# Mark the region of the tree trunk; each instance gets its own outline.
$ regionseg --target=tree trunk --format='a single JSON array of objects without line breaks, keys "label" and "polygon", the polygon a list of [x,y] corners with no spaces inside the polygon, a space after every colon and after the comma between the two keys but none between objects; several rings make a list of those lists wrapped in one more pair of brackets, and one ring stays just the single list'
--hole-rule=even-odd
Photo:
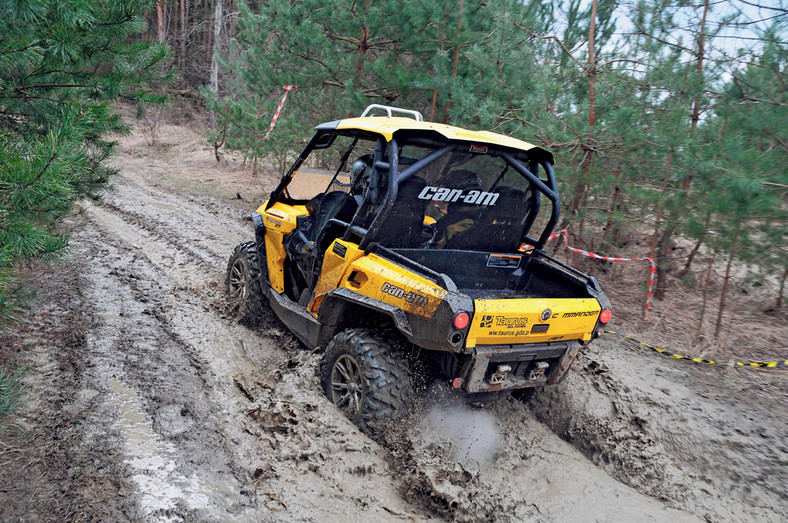
[{"label": "tree trunk", "polygon": [[702,337],[702,331],[705,313],[707,308],[708,295],[708,291],[710,284],[713,265],[716,257],[716,249],[715,249],[709,262],[705,277],[702,294],[702,307],[699,316],[696,336],[696,340],[700,340]]},{"label": "tree trunk", "polygon": [[[203,28],[202,35],[202,47],[200,51],[203,53],[203,59],[200,65],[200,72],[201,76],[206,69],[208,64],[211,62],[212,50],[212,37],[213,28],[207,23],[201,24]],[[203,0],[203,13],[207,13],[210,5],[209,0]]]},{"label": "tree trunk", "polygon": [[[705,33],[705,27],[706,19],[709,8],[709,0],[705,0],[704,5],[704,9],[701,22],[700,33],[698,37],[697,64],[697,74],[699,83],[702,82],[703,65],[704,57]],[[700,95],[698,92],[693,99],[693,107],[691,119],[691,132],[694,132],[699,121],[700,105]]]},{"label": "tree trunk", "polygon": [[785,287],[786,281],[788,278],[788,268],[787,266],[783,273],[777,298],[776,303],[776,308],[781,308],[782,304]]},{"label": "tree trunk", "polygon": [[158,0],[156,4],[157,18],[157,42],[166,42],[166,11],[165,0]]},{"label": "tree trunk", "polygon": [[[211,88],[214,94],[218,95],[219,91],[218,78],[218,62],[216,57],[219,50],[219,38],[221,30],[223,0],[216,0],[214,18],[214,38],[213,53],[211,63]],[[210,124],[211,128],[215,128],[215,114],[212,109],[210,112]]]},{"label": "tree trunk", "polygon": [[588,46],[589,50],[588,57],[588,65],[589,91],[588,95],[589,101],[589,117],[588,122],[590,127],[596,126],[596,107],[595,80],[596,74],[595,51],[595,30],[598,4],[598,0],[593,0],[592,5],[591,17],[589,23]]},{"label": "tree trunk", "polygon": [[[430,115],[430,121],[434,121],[437,101],[438,93],[438,86],[436,85],[433,90],[433,94]],[[442,56],[445,49],[446,37],[446,29],[445,16],[444,18],[441,30],[440,48],[440,52],[439,56]],[[444,7],[444,14],[448,13],[448,0],[446,0]]]},{"label": "tree trunk", "polygon": [[[452,84],[455,82],[458,75],[458,68],[460,49],[460,42],[457,42],[454,52],[452,64]],[[459,39],[460,30],[461,32],[464,10],[464,0],[460,0],[459,5],[459,12],[457,26],[457,33]],[[451,96],[449,93],[444,109],[444,113],[442,119],[442,123],[447,123],[449,116],[449,112],[451,105]]]},{"label": "tree trunk", "polygon": [[677,273],[676,277],[680,279],[685,277],[689,272],[694,258],[697,253],[702,245],[705,239],[705,233],[698,240],[691,251],[682,270]]},{"label": "tree trunk", "polygon": [[596,77],[595,54],[595,36],[598,0],[593,0],[590,20],[589,24],[588,43],[588,64],[586,73],[588,77],[588,90],[589,112],[588,118],[589,132],[587,139],[587,143],[583,145],[584,156],[581,164],[581,169],[580,178],[575,190],[575,195],[569,206],[569,215],[573,214],[579,209],[587,191],[592,182],[588,177],[592,165],[594,160],[592,148],[587,145],[593,140],[593,135],[592,130],[596,123],[596,102],[595,83]]},{"label": "tree trunk", "polygon": [[656,283],[654,298],[661,301],[665,298],[667,287],[667,275],[669,271],[671,259],[671,254],[672,236],[675,231],[675,227],[671,223],[663,232],[659,239],[657,247],[656,257],[655,261],[657,266]]},{"label": "tree trunk", "polygon": [[179,65],[180,72],[184,83],[186,82],[185,75],[185,61],[188,35],[187,30],[187,22],[188,0],[180,0],[180,45],[179,52],[180,50]]},{"label": "tree trunk", "polygon": [[[665,272],[668,267],[663,267],[657,252],[658,242],[661,246],[663,242],[669,243],[670,239],[670,234],[663,234],[663,240],[661,243],[659,231],[661,223],[664,206],[664,202],[667,196],[667,189],[671,173],[674,154],[672,147],[669,152],[662,184],[660,198],[657,207],[654,229],[649,257],[655,260],[656,264],[657,278],[658,285],[655,294],[655,299],[660,300],[664,298],[666,276]],[[662,288],[658,283],[662,282]]]},{"label": "tree trunk", "polygon": [[623,169],[620,164],[616,173],[616,182],[613,193],[606,223],[603,230],[603,242],[609,244],[618,245],[619,230],[619,226],[615,223],[614,218],[615,214],[622,208],[621,194],[622,192],[620,184]]},{"label": "tree trunk", "polygon": [[729,286],[730,274],[734,256],[738,243],[738,238],[739,232],[737,228],[734,234],[733,242],[729,248],[729,254],[721,297],[719,307],[717,319],[714,335],[716,339],[720,334],[723,315],[725,307],[727,291]]}]

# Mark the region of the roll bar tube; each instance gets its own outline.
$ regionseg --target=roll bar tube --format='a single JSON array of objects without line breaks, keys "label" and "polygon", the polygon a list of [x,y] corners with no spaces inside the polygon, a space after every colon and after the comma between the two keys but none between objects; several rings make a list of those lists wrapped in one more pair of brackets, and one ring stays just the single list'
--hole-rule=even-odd
[{"label": "roll bar tube", "polygon": [[554,171],[550,162],[546,161],[541,164],[544,167],[547,174],[547,185],[508,153],[505,153],[501,156],[509,163],[522,175],[526,178],[542,193],[552,202],[552,212],[548,223],[534,247],[540,251],[547,242],[558,221],[560,213],[560,203]]},{"label": "roll bar tube", "polygon": [[[394,207],[398,192],[398,185],[405,180],[426,166],[432,163],[458,147],[456,144],[449,145],[442,148],[429,154],[409,167],[401,173],[398,173],[399,155],[399,146],[395,138],[389,142],[389,160],[388,165],[389,169],[388,184],[388,188],[384,203],[374,219],[367,232],[359,244],[359,249],[366,250],[377,234],[387,214]],[[385,163],[376,161],[376,165],[386,165]]]}]

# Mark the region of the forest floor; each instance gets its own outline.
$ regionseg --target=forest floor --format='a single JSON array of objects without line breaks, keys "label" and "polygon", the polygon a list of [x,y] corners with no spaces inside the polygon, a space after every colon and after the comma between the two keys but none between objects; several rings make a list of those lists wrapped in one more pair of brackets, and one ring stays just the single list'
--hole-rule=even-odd
[{"label": "forest floor", "polygon": [[[604,335],[581,353],[565,382],[535,394],[527,404],[510,399],[472,410],[437,385],[397,438],[383,446],[362,434],[323,395],[316,376],[320,352],[308,350],[274,320],[258,330],[247,329],[228,314],[224,299],[224,267],[235,244],[253,238],[249,216],[278,181],[278,174],[253,175],[237,156],[226,155],[219,165],[195,124],[180,124],[170,117],[152,146],[140,127],[120,140],[116,186],[101,205],[82,204],[68,259],[53,266],[28,268],[23,277],[29,306],[21,324],[0,335],[0,363],[20,370],[25,391],[23,407],[0,426],[0,521],[398,521],[787,521],[788,513],[788,370],[700,364],[673,360],[613,335]],[[726,361],[787,360],[785,312],[767,310],[769,284],[738,282],[719,342],[697,326],[700,297],[690,289],[673,288],[667,300],[653,305],[650,323],[641,322],[644,269],[613,269],[596,273],[617,311],[610,328],[680,353]]]}]

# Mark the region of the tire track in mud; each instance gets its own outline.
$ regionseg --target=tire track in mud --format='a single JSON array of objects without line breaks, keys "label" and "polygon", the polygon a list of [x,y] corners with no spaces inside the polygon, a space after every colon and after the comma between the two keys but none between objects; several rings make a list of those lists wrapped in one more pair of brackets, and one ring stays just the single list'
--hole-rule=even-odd
[{"label": "tire track in mud", "polygon": [[86,343],[94,361],[86,373],[93,385],[105,394],[107,408],[115,420],[113,426],[127,455],[126,464],[130,479],[139,489],[139,516],[177,520],[238,518],[250,520],[254,505],[251,495],[244,490],[227,452],[223,424],[216,422],[216,413],[221,411],[212,395],[216,387],[206,374],[207,362],[192,351],[182,339],[167,328],[167,284],[155,289],[154,282],[165,280],[163,273],[150,280],[151,271],[142,258],[120,242],[105,236],[91,239],[104,248],[102,259],[108,265],[91,267],[85,276],[88,299],[94,306],[101,325],[93,330]]},{"label": "tire track in mud", "polygon": [[[399,496],[396,481],[384,474],[374,490],[368,491],[370,473],[387,469],[386,454],[335,413],[316,385],[317,357],[305,351],[286,352],[278,346],[296,346],[294,338],[275,327],[264,333],[254,333],[222,317],[220,299],[223,289],[216,279],[224,271],[225,257],[232,247],[232,238],[219,254],[197,240],[183,254],[182,244],[170,231],[178,228],[166,220],[162,224],[146,214],[145,204],[115,197],[109,206],[87,208],[100,237],[89,242],[105,245],[101,262],[113,266],[97,279],[114,278],[141,310],[137,314],[104,312],[134,324],[141,314],[156,321],[144,330],[161,332],[161,338],[149,344],[149,351],[179,352],[190,360],[188,372],[164,365],[151,355],[126,357],[115,365],[123,367],[124,385],[134,389],[151,421],[148,425],[157,430],[167,426],[157,421],[162,412],[175,414],[175,425],[198,425],[213,417],[225,446],[218,459],[230,464],[244,495],[254,499],[254,503],[240,503],[240,512],[255,519],[281,510],[298,519],[316,519],[333,513],[337,519],[353,513],[359,519],[408,519],[415,516],[412,508]],[[171,488],[170,507],[152,512],[153,505],[142,495],[142,514],[162,514],[177,518],[205,515],[204,509]],[[158,371],[181,384],[182,394],[164,406],[161,391],[168,388],[154,376]],[[183,433],[196,456],[216,451],[214,444],[198,449],[205,435]],[[208,218],[193,224],[210,232],[230,230],[234,225]],[[182,396],[200,388],[207,415],[197,412],[194,401]],[[94,298],[100,302],[102,295],[123,292],[106,288],[96,290]],[[188,260],[192,253],[203,248],[209,253],[198,260]],[[305,485],[292,482],[306,473],[313,477]],[[135,336],[134,330],[115,334],[115,338]],[[161,483],[137,483],[141,490]],[[179,417],[174,407],[186,404]],[[98,338],[107,338],[114,333],[98,333]],[[146,363],[155,369],[143,374]],[[190,372],[199,376],[203,385],[198,384]],[[179,512],[177,507],[185,504],[188,510]],[[142,382],[139,386],[127,386],[135,381]],[[304,461],[316,462],[305,468]],[[249,391],[262,392],[254,397]]]},{"label": "tire track in mud", "polygon": [[[785,521],[788,516],[788,469],[786,465],[788,426],[771,423],[770,419],[786,409],[769,397],[738,399],[734,390],[735,378],[722,369],[686,368],[675,362],[629,351],[612,340],[602,338],[580,354],[571,374],[558,387],[543,390],[532,399],[532,407],[537,417],[563,438],[570,441],[593,461],[621,481],[641,491],[666,500],[674,507],[692,507],[692,511],[710,521]],[[729,380],[730,396],[715,398],[725,387],[719,380]],[[716,382],[714,388],[708,387],[708,379]],[[763,401],[773,403],[772,407],[759,405]]]},{"label": "tire track in mud", "polygon": [[[75,237],[91,268],[84,276],[101,325],[93,331],[89,345],[96,355],[90,374],[106,397],[105,405],[127,454],[126,468],[139,490],[139,516],[174,519],[358,519],[383,521],[432,518],[468,521],[572,520],[585,518],[687,521],[694,519],[613,479],[531,415],[528,406],[509,400],[480,411],[469,411],[449,397],[430,402],[388,442],[387,450],[365,437],[326,400],[317,379],[318,354],[306,350],[274,319],[261,331],[251,332],[224,314],[222,282],[226,259],[235,244],[253,236],[241,210],[210,199],[188,198],[154,189],[138,178],[121,183],[104,207],[87,206],[92,227]],[[152,448],[159,465],[153,467],[144,449]],[[483,458],[476,454],[480,444],[487,447]],[[135,436],[148,443],[135,447]],[[132,434],[141,426],[142,436]]]}]

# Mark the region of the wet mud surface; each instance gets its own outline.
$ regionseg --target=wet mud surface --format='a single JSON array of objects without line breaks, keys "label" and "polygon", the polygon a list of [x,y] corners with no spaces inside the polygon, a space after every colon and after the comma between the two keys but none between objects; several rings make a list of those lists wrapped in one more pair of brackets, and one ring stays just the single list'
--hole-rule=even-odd
[{"label": "wet mud surface", "polygon": [[428,392],[410,420],[381,442],[372,441],[341,415],[324,396],[318,382],[319,351],[308,351],[272,316],[256,331],[240,326],[224,304],[224,270],[234,245],[253,236],[248,216],[255,202],[199,194],[199,175],[137,153],[127,143],[119,160],[125,170],[102,205],[85,204],[70,261],[41,273],[43,290],[33,303],[26,328],[3,339],[4,349],[17,350],[28,366],[29,402],[11,427],[6,427],[0,454],[0,520],[229,521],[788,521],[788,432],[785,396],[765,393],[737,370],[694,368],[630,348],[618,339],[603,338],[581,353],[567,380],[525,402],[510,399],[472,409],[438,384]]}]

